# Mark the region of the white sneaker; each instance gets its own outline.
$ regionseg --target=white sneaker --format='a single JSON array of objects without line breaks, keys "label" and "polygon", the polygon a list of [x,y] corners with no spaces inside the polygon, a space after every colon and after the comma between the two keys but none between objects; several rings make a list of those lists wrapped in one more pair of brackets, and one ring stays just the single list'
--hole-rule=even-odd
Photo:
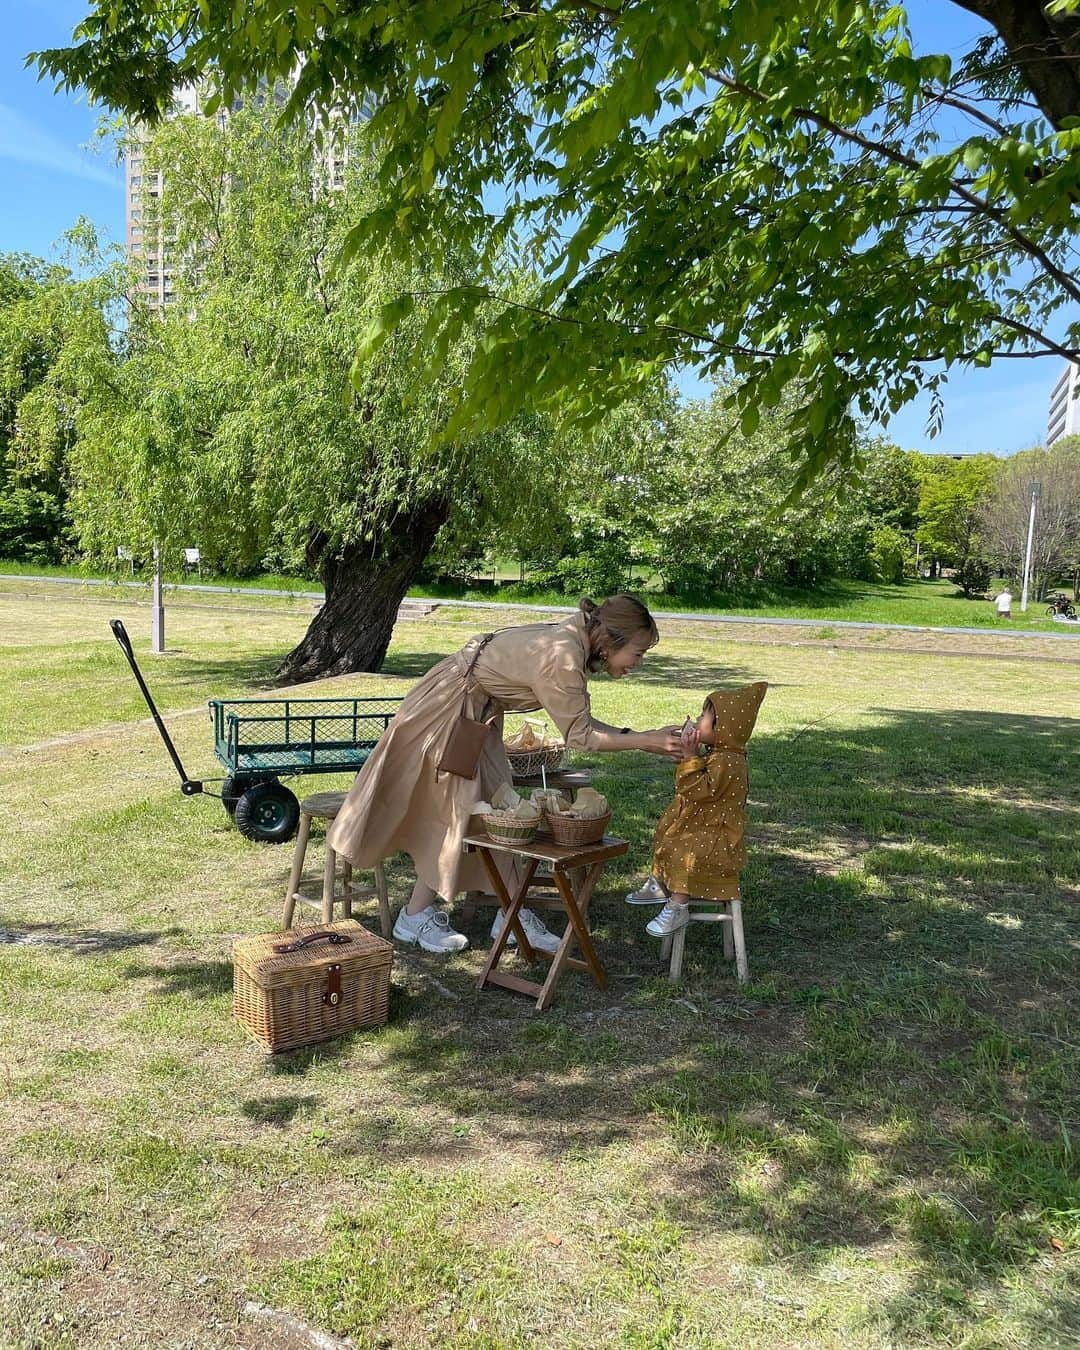
[{"label": "white sneaker", "polygon": [[408,944],[419,944],[424,951],[440,954],[446,954],[462,950],[468,946],[467,937],[451,928],[447,914],[430,905],[415,915],[408,915],[406,907],[402,907],[397,916],[393,930],[393,937]]},{"label": "white sneaker", "polygon": [[690,904],[669,904],[665,905],[659,914],[646,925],[646,931],[653,936],[662,937],[669,936],[688,924],[690,920]]},{"label": "white sneaker", "polygon": [[[542,921],[531,909],[521,908],[518,916],[530,945],[537,949],[552,953],[558,950],[560,939],[548,930]],[[491,937],[493,941],[497,939],[502,930],[504,919],[504,912],[500,909],[496,916],[491,929]],[[517,946],[517,940],[512,931],[506,945]]]},{"label": "white sneaker", "polygon": [[646,882],[637,890],[629,893],[625,897],[626,903],[634,905],[664,904],[668,897],[664,889],[654,876],[650,876]]}]

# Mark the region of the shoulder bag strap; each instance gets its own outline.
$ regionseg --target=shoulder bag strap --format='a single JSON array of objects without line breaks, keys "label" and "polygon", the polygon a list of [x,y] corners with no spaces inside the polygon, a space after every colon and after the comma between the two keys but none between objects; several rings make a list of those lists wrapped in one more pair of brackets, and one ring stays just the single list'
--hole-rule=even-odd
[{"label": "shoulder bag strap", "polygon": [[482,637],[473,654],[465,673],[461,717],[466,717],[470,689],[476,665],[483,650],[496,634],[488,633]]}]

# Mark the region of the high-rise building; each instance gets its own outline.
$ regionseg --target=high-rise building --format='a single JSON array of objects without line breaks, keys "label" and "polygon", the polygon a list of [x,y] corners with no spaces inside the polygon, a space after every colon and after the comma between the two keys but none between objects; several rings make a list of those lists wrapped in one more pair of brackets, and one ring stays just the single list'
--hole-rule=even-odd
[{"label": "high-rise building", "polygon": [[1073,362],[1068,362],[1051,392],[1046,437],[1046,447],[1050,446],[1059,439],[1068,435],[1080,434],[1080,366]]},{"label": "high-rise building", "polygon": [[[163,309],[173,298],[173,275],[168,256],[168,244],[159,225],[152,225],[143,218],[147,199],[157,199],[162,191],[163,178],[160,167],[146,164],[144,154],[145,138],[136,125],[129,128],[129,150],[125,166],[126,218],[126,241],[127,255],[135,270],[134,293],[143,297],[151,309]],[[178,92],[174,106],[176,114],[193,113],[199,109],[198,91],[193,87],[185,87]]]},{"label": "high-rise building", "polygon": [[[170,241],[159,224],[143,219],[149,202],[160,198],[164,181],[163,166],[146,163],[144,152],[146,138],[134,124],[129,129],[129,152],[125,163],[126,230],[127,255],[135,273],[133,292],[144,299],[151,310],[162,311],[174,301],[173,274],[170,253]],[[313,163],[313,176],[324,190],[337,191],[344,187],[349,154],[349,140],[344,133],[351,119],[342,114],[332,118]],[[201,90],[195,86],[185,86],[178,91],[173,106],[173,116],[197,113],[201,106]],[[287,96],[287,88],[280,86],[275,90],[274,101],[280,106]],[[223,110],[217,114],[218,125],[223,125],[228,112]]]}]

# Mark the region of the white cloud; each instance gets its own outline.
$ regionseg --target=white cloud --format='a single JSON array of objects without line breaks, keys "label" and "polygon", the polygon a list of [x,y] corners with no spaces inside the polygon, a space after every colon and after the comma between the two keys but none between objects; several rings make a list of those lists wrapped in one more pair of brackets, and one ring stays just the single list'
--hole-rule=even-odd
[{"label": "white cloud", "polygon": [[6,104],[0,103],[0,159],[8,159],[47,170],[51,173],[77,177],[114,188],[120,186],[121,179],[117,171],[94,159],[86,152],[67,145]]}]

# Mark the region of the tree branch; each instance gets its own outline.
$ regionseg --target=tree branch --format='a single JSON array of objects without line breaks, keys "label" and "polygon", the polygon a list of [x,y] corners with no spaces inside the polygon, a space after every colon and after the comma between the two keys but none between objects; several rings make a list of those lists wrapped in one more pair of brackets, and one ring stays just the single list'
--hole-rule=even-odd
[{"label": "tree branch", "polygon": [[[720,342],[707,334],[672,324],[644,324],[626,320],[607,318],[605,322],[614,323],[638,336],[652,331],[686,338],[697,344],[711,348],[717,354],[729,353],[765,360],[776,360],[782,352]],[[543,308],[497,294],[488,287],[471,285],[448,288],[428,288],[406,292],[416,298],[442,297],[467,290],[506,308],[518,309],[550,322],[588,328],[590,321]],[[1038,331],[1000,314],[988,316],[989,322],[998,322],[1042,344],[1043,351],[1001,351],[992,353],[993,359],[1037,359],[1050,355],[1061,357],[1080,366],[1080,348],[1065,348]],[[946,352],[913,354],[909,359],[916,364],[930,364],[946,359]],[[971,361],[983,354],[983,348],[956,354],[951,359]],[[857,359],[860,354],[855,351],[834,350],[832,354],[836,360]],[[669,360],[683,359],[674,354]]]},{"label": "tree branch", "polygon": [[[1028,255],[1039,262],[1048,275],[1052,277],[1072,299],[1080,303],[1080,285],[1068,274],[1061,270],[1038,244],[1009,222],[1006,212],[993,206],[951,179],[950,188],[953,193],[974,206],[988,218],[993,220]],[[834,135],[917,172],[922,166],[913,156],[871,139],[850,128],[846,128],[812,109],[792,108],[791,115],[808,120]],[[724,86],[761,104],[770,101],[765,93],[712,69],[702,68],[702,73]]]}]

